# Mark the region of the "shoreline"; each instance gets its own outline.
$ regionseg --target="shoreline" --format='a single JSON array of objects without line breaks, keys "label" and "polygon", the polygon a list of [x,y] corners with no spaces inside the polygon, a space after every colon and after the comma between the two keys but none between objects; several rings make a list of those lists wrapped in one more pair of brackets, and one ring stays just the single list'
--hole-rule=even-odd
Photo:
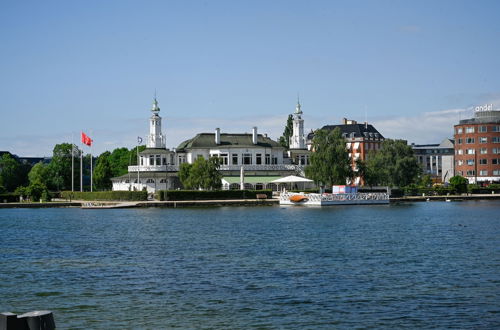
[{"label": "shoreline", "polygon": [[[5,208],[71,208],[98,209],[136,208],[151,207],[165,207],[169,208],[186,207],[225,206],[266,206],[279,205],[279,199],[274,198],[272,199],[248,199],[226,200],[198,200],[176,201],[92,201],[74,200],[70,202],[57,201],[55,202],[31,203],[26,202],[4,203],[0,203],[0,209]],[[405,202],[447,201],[478,200],[496,200],[500,199],[500,194],[477,194],[475,195],[459,195],[421,196],[414,196],[396,197],[390,198],[390,203]]]}]

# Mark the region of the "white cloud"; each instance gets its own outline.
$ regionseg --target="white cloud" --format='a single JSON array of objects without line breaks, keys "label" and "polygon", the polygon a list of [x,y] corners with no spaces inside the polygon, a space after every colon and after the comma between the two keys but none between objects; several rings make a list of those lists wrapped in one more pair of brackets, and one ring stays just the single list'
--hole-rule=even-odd
[{"label": "white cloud", "polygon": [[459,120],[472,117],[472,109],[448,109],[446,110],[431,112],[426,112],[407,117],[405,116],[375,119],[371,122],[384,137],[389,138],[403,139],[411,143],[423,144],[428,143],[439,143],[446,138],[453,138],[453,126],[458,124]]}]

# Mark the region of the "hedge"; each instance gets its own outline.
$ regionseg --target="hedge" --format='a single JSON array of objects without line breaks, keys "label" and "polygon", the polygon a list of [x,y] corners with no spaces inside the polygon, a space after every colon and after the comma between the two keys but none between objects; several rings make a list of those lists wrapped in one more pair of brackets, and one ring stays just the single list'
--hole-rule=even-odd
[{"label": "hedge", "polygon": [[88,192],[78,192],[65,191],[61,192],[61,198],[69,200],[79,200],[102,201],[143,201],[147,200],[148,195],[146,191],[110,191]]},{"label": "hedge", "polygon": [[15,193],[2,193],[4,194],[0,194],[0,203],[9,202],[19,202],[19,194]]},{"label": "hedge", "polygon": [[256,194],[265,194],[268,198],[272,198],[272,190],[209,190],[205,191],[191,190],[162,190],[157,193],[157,199],[164,201],[198,200],[218,200],[241,199],[256,199]]}]

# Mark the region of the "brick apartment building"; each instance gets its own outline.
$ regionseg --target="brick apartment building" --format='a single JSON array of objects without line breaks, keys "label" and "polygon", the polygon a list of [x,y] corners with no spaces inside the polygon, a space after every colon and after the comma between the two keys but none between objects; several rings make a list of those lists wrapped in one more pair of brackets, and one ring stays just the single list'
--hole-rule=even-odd
[{"label": "brick apartment building", "polygon": [[460,120],[459,124],[454,126],[455,150],[455,174],[466,177],[470,183],[477,183],[500,182],[500,110],[493,110],[491,105],[486,106],[476,107],[473,118]]}]

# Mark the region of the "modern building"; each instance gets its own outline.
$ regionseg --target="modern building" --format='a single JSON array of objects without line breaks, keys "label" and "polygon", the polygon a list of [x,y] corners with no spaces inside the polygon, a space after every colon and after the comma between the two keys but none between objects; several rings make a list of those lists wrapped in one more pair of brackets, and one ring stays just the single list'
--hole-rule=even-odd
[{"label": "modern building", "polygon": [[424,144],[420,145],[412,144],[411,146],[414,152],[418,162],[421,166],[424,174],[430,175],[434,183],[440,183],[449,182],[449,179],[454,176],[454,141],[450,139],[445,139],[439,144]]},{"label": "modern building", "polygon": [[454,127],[455,132],[454,136],[455,140],[455,174],[466,177],[470,183],[500,182],[500,110],[494,110],[492,105],[475,107],[473,118],[461,120]]},{"label": "modern building", "polygon": [[[346,140],[346,146],[349,152],[349,156],[352,161],[351,165],[354,171],[357,169],[356,162],[359,158],[363,161],[367,160],[371,151],[376,151],[380,149],[381,144],[385,139],[374,126],[365,121],[363,124],[359,124],[354,120],[350,120],[343,118],[340,125],[328,125],[321,128],[323,130],[334,130],[335,128],[339,128],[343,136]],[[314,132],[310,132],[307,137],[307,146],[310,151],[312,147],[312,141],[314,137]],[[364,183],[362,178],[358,177],[355,178],[353,183],[358,185]]]},{"label": "modern building", "polygon": [[[146,149],[139,153],[138,165],[128,167],[128,173],[120,177],[112,178],[113,190],[141,190],[145,187],[150,194],[158,190],[181,188],[181,184],[178,178],[178,171],[181,163],[192,163],[198,158],[219,157],[221,162],[220,171],[224,177],[222,181],[224,189],[241,189],[240,175],[243,167],[245,177],[244,188],[253,189],[279,189],[269,182],[284,176],[303,173],[304,166],[307,162],[307,158],[297,164],[288,161],[285,156],[285,149],[265,134],[258,134],[258,127],[253,127],[251,133],[221,133],[220,128],[216,128],[214,133],[201,133],[192,138],[181,143],[176,149],[171,151],[165,147],[166,143],[161,127],[162,119],[159,115],[160,109],[155,97],[152,109],[153,114],[149,121],[149,133],[146,144]],[[302,126],[303,132],[303,121],[298,127]],[[297,142],[301,146],[299,138]],[[297,120],[301,120],[300,116]]]}]

